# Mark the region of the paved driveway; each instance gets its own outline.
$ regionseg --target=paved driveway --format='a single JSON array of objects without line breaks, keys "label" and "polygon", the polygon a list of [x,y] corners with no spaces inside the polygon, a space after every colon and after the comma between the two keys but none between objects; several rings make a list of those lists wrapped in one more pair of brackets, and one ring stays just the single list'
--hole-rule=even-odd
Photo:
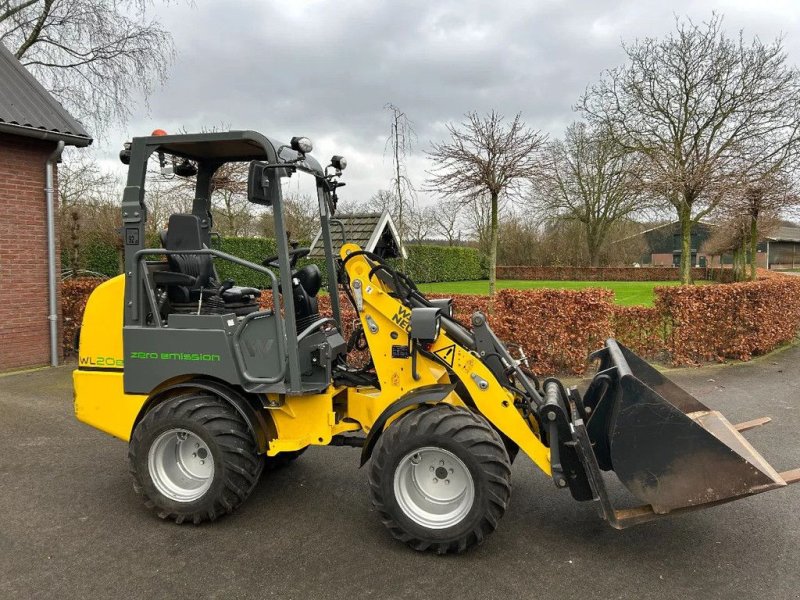
[{"label": "paved driveway", "polygon": [[[567,492],[560,492],[523,457],[515,463],[513,501],[497,532],[482,546],[462,557],[441,557],[416,553],[392,541],[370,508],[364,471],[357,469],[357,449],[313,448],[291,468],[264,478],[240,512],[213,524],[196,527],[163,523],[146,511],[131,489],[124,444],[76,422],[71,413],[70,368],[61,368],[0,378],[0,598],[290,598],[300,600],[330,598],[498,598],[632,598],[800,598],[800,485],[727,505],[618,532],[601,523],[590,505],[573,502]],[[674,379],[737,422],[768,414],[776,421],[747,435],[779,471],[800,466],[800,400],[800,347],[780,354],[745,365],[675,372]]]}]

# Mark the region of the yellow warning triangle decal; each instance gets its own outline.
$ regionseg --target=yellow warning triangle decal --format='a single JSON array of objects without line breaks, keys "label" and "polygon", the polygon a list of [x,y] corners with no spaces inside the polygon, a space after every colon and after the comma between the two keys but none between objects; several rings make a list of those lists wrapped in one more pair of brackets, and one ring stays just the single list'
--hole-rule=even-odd
[{"label": "yellow warning triangle decal", "polygon": [[434,353],[451,367],[453,367],[456,350],[455,348],[455,344],[453,344],[434,351]]}]

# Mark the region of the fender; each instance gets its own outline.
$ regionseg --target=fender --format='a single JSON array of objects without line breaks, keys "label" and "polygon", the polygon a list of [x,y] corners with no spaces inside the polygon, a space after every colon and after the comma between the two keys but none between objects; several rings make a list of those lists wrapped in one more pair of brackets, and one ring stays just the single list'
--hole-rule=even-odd
[{"label": "fender", "polygon": [[262,453],[267,451],[269,443],[267,438],[268,426],[261,410],[260,402],[251,396],[243,394],[228,385],[212,379],[199,378],[172,384],[157,392],[146,401],[145,408],[137,419],[134,427],[149,410],[153,406],[172,394],[175,390],[198,389],[211,392],[227,401],[247,423],[259,450]]},{"label": "fender", "polygon": [[360,466],[364,465],[370,458],[373,450],[389,419],[401,411],[414,405],[427,404],[436,404],[444,400],[455,388],[457,384],[435,384],[420,387],[409,391],[386,408],[375,421],[366,438],[362,449]]}]

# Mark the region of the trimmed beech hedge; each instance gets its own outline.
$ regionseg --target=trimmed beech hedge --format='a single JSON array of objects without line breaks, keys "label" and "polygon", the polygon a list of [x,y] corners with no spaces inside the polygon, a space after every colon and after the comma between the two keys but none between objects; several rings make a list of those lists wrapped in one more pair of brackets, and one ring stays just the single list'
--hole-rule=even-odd
[{"label": "trimmed beech hedge", "polygon": [[[560,266],[556,267],[546,266],[497,266],[497,279],[520,280],[568,281],[671,281],[680,279],[679,269],[674,267],[576,267]],[[693,279],[706,279],[710,277],[707,268],[692,268],[692,275]]]},{"label": "trimmed beech hedge", "polygon": [[96,286],[103,282],[104,278],[90,277],[82,277],[61,281],[61,303],[63,323],[61,328],[62,336],[63,353],[65,357],[76,354],[75,342],[77,334],[89,296]]},{"label": "trimmed beech hedge", "polygon": [[[521,345],[537,374],[571,373],[579,375],[587,372],[586,356],[601,346],[606,338],[615,337],[642,357],[662,359],[677,366],[730,359],[746,360],[794,340],[800,331],[800,278],[770,274],[755,282],[699,286],[656,286],[654,308],[615,306],[612,291],[603,289],[563,290],[502,290],[497,293],[490,322],[497,334],[511,345]],[[75,279],[62,282],[65,353],[69,352],[88,294],[100,279]],[[454,295],[456,317],[465,322],[474,311],[487,311],[488,297],[479,295]],[[348,337],[356,316],[346,299],[341,297],[344,332]],[[330,297],[324,296],[319,298],[321,311],[330,312]],[[264,305],[271,304],[270,294],[262,294]]]}]

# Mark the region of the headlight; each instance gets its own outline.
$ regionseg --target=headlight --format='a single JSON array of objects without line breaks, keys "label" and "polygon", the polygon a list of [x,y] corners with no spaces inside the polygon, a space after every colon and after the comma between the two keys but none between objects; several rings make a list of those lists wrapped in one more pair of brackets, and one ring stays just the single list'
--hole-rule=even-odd
[{"label": "headlight", "polygon": [[331,165],[336,169],[340,171],[344,170],[347,165],[347,161],[345,157],[338,155],[334,155],[331,159]]}]

